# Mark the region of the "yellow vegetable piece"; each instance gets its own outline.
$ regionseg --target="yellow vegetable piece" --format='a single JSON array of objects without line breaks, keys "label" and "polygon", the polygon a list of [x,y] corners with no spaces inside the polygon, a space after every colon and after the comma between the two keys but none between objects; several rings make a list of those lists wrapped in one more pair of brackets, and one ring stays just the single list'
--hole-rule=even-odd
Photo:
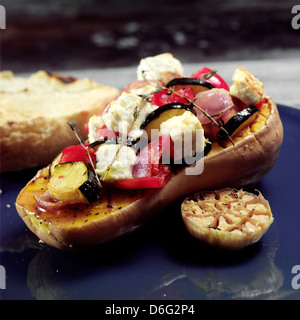
[{"label": "yellow vegetable piece", "polygon": [[70,204],[74,203],[87,202],[86,198],[79,189],[79,188],[84,182],[88,180],[88,169],[86,165],[83,161],[79,161],[75,162],[70,162],[61,164],[57,164],[54,169],[51,173],[51,177],[47,186],[50,194],[53,199],[64,202]]}]

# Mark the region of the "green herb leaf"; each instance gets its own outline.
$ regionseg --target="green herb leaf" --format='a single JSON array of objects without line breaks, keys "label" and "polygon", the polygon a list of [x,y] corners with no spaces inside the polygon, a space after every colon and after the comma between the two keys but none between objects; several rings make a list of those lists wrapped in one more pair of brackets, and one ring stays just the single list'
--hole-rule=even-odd
[{"label": "green herb leaf", "polygon": [[74,118],[71,123],[68,123],[67,121],[67,123],[74,132],[76,127],[76,122]]},{"label": "green herb leaf", "polygon": [[206,80],[207,80],[216,75],[217,73],[217,71],[215,70],[212,71],[207,73],[202,76],[201,79]]},{"label": "green herb leaf", "polygon": [[134,119],[137,119],[138,115],[138,108],[139,107],[135,106],[133,114]]}]

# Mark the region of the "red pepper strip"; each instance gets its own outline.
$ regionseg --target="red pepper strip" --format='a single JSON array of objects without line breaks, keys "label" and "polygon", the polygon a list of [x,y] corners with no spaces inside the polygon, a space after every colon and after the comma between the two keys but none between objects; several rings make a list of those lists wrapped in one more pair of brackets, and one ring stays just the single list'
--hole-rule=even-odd
[{"label": "red pepper strip", "polygon": [[130,179],[126,179],[120,180],[115,182],[115,187],[121,189],[145,189],[160,188],[164,186],[168,180],[165,176],[161,175],[161,176],[146,177],[142,177]]},{"label": "red pepper strip", "polygon": [[256,106],[260,111],[261,109],[263,104],[267,103],[268,100],[266,99],[268,98],[264,98],[260,100],[256,105]]},{"label": "red pepper strip", "polygon": [[[96,155],[93,149],[86,149],[81,145],[74,145],[65,148],[62,153],[62,155],[59,163],[73,162],[76,161],[83,161],[87,164],[90,163],[90,159],[88,153],[89,152],[91,158],[94,164],[95,164],[96,160]],[[86,147],[89,145],[85,145]]]}]

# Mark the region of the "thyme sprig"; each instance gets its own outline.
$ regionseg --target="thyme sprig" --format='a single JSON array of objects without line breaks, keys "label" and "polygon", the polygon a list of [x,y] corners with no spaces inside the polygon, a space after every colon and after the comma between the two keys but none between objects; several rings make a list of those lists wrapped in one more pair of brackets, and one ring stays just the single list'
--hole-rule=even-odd
[{"label": "thyme sprig", "polygon": [[89,145],[87,148],[84,143],[84,142],[80,137],[78,133],[79,131],[79,129],[76,129],[76,121],[73,119],[71,123],[67,122],[67,123],[70,127],[74,133],[76,137],[80,143],[81,146],[86,150],[91,166],[92,167],[96,177],[98,183],[101,188],[102,186],[102,185],[98,176],[96,173],[96,170],[89,151]]},{"label": "thyme sprig", "polygon": [[138,105],[137,107],[136,105],[133,111],[133,120],[130,125],[125,135],[122,135],[122,137],[120,141],[119,146],[112,160],[106,169],[104,176],[104,177],[101,179],[105,181],[106,177],[107,177],[108,173],[116,159],[119,153],[121,148],[126,144],[127,144],[127,141],[129,133],[132,129],[136,120],[137,120],[142,109],[147,101],[146,96],[141,96],[143,102],[142,106],[138,109]]},{"label": "thyme sprig", "polygon": [[[162,85],[157,81],[152,81],[145,78],[144,77],[145,82],[154,86],[155,90],[148,94],[143,95],[139,95],[141,96],[143,100],[150,101],[150,96],[156,93],[160,92],[164,89],[168,90],[168,93],[172,93],[184,99],[192,106],[199,110],[216,126],[225,133],[229,140],[231,141],[232,145],[234,145],[234,143],[232,139],[226,129],[203,109],[195,103],[196,99],[192,100],[179,93],[175,91],[174,87],[167,87],[163,85]],[[216,70],[212,70],[212,71],[205,74],[201,77],[201,79],[206,80],[216,75],[217,71]]]},{"label": "thyme sprig", "polygon": [[213,70],[209,72],[208,72],[201,77],[201,79],[206,80],[211,79],[209,78],[213,77],[217,74],[217,70]]}]

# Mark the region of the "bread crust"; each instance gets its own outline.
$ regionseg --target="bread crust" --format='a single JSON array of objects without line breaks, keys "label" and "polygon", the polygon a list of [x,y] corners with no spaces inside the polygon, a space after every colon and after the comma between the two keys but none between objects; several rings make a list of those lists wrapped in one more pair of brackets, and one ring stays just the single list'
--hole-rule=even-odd
[{"label": "bread crust", "polygon": [[17,77],[10,71],[2,71],[0,75],[0,147],[1,154],[0,165],[0,172],[17,171],[34,167],[47,165],[64,147],[78,143],[75,135],[70,134],[70,129],[67,123],[75,120],[82,139],[87,139],[87,134],[83,127],[92,115],[100,113],[111,100],[119,94],[119,89],[97,83],[89,79],[78,79],[54,74],[44,71],[38,71],[27,78]]},{"label": "bread crust", "polygon": [[270,114],[265,124],[253,134],[221,151],[206,157],[204,161],[204,170],[201,175],[193,176],[186,175],[185,169],[175,175],[163,188],[145,195],[136,200],[119,210],[98,219],[91,220],[83,224],[65,227],[59,223],[50,223],[47,230],[43,230],[28,217],[33,214],[24,203],[25,195],[31,182],[20,192],[16,202],[17,211],[29,228],[43,241],[57,248],[71,250],[80,249],[96,245],[112,240],[130,232],[142,225],[157,213],[162,211],[174,201],[182,199],[189,194],[202,190],[217,189],[228,187],[238,188],[257,184],[272,168],[278,156],[283,139],[283,129],[276,105],[272,99],[268,98],[271,110]]}]

